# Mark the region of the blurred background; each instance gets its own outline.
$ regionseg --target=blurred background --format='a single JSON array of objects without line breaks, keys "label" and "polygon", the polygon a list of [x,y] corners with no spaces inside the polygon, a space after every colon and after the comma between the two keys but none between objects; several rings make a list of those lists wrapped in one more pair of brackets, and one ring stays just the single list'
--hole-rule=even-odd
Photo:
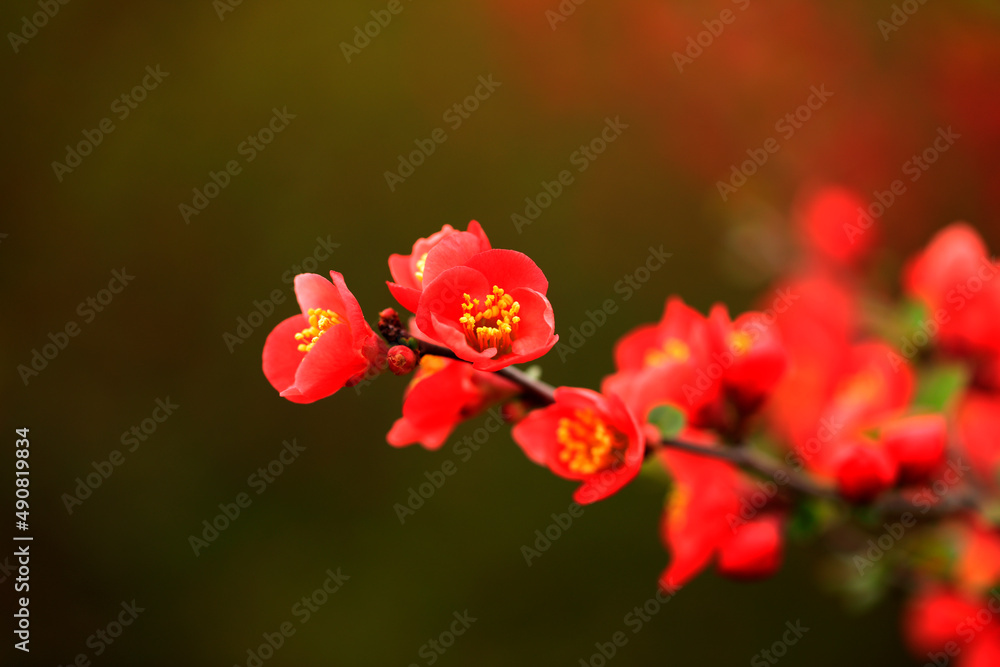
[{"label": "blurred background", "polygon": [[[646,477],[584,513],[529,567],[522,554],[569,504],[572,485],[529,463],[503,428],[466,460],[453,448],[484,422],[463,424],[440,452],[388,447],[384,435],[398,415],[406,380],[390,376],[307,407],[280,400],[260,371],[260,352],[269,329],[296,311],[289,277],[300,271],[341,271],[371,320],[389,304],[386,258],[442,227],[480,220],[494,244],[527,252],[545,271],[563,340],[609,297],[621,307],[565,364],[554,353],[540,362],[548,382],[595,387],[612,369],[612,344],[633,326],[659,318],[666,295],[677,294],[704,312],[716,300],[742,311],[793,259],[795,210],[804,193],[822,184],[848,185],[873,202],[899,178],[906,186],[872,228],[881,240],[873,270],[892,294],[904,258],[949,221],[968,219],[996,249],[1000,238],[1000,13],[995,2],[573,0],[267,2],[230,0],[136,4],[13,0],[0,9],[8,50],[1,58],[5,147],[0,263],[4,289],[2,402],[6,437],[27,426],[31,437],[31,654],[3,648],[3,664],[130,665],[416,665],[602,664],[595,645],[627,632],[613,664],[771,664],[761,656],[796,620],[810,629],[782,663],[910,665],[898,635],[898,600],[891,598],[862,614],[847,610],[818,584],[812,547],[791,543],[785,568],[774,581],[742,585],[704,573],[633,633],[624,617],[651,598],[667,557],[657,533],[664,485]],[[402,524],[395,508],[449,459],[458,470]],[[627,300],[614,286],[661,246],[673,257]],[[210,543],[191,545],[216,516],[242,492],[252,500]],[[338,570],[350,578],[303,622],[301,601]],[[304,449],[263,487],[258,475],[293,440]],[[916,171],[913,164],[948,129],[960,136]],[[599,153],[583,153],[611,119],[622,129]],[[7,559],[0,574],[9,624],[15,576]],[[272,655],[258,648],[285,623],[296,629]],[[539,194],[566,169],[573,179],[551,203]],[[477,620],[452,643],[444,634],[464,611]],[[144,610],[115,638],[122,602]],[[433,153],[410,158],[440,128]],[[765,163],[743,168],[772,139]],[[160,423],[157,400],[177,406]]]}]

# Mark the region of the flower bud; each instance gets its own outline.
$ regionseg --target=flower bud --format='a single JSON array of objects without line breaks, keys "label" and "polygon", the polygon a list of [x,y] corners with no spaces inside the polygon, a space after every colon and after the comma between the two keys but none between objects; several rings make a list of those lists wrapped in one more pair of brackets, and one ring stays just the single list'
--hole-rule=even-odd
[{"label": "flower bud", "polygon": [[409,347],[401,345],[395,345],[388,350],[388,359],[389,369],[396,375],[404,375],[413,371],[417,363],[417,357],[415,352]]}]

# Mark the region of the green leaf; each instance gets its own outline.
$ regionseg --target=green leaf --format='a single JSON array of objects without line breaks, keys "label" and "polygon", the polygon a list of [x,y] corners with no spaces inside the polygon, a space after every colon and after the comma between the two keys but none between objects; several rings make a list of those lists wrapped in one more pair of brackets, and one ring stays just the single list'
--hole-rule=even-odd
[{"label": "green leaf", "polygon": [[968,380],[968,371],[961,365],[953,364],[932,367],[919,374],[914,405],[931,411],[940,412],[947,411],[956,397],[964,388]]},{"label": "green leaf", "polygon": [[686,417],[684,412],[673,406],[664,404],[654,407],[648,414],[647,421],[658,429],[662,438],[667,439],[675,438],[682,431],[686,424]]}]

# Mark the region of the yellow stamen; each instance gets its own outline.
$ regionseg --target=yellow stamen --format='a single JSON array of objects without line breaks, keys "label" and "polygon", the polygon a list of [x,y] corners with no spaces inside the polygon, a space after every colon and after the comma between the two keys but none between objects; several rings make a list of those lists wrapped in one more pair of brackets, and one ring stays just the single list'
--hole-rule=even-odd
[{"label": "yellow stamen", "polygon": [[579,474],[588,475],[611,467],[614,463],[623,461],[628,444],[627,438],[614,428],[607,424],[590,409],[583,409],[574,411],[574,416],[560,419],[557,429],[557,441],[563,446],[558,458],[572,471]]},{"label": "yellow stamen", "polygon": [[428,253],[424,253],[416,262],[416,270],[414,275],[418,281],[422,282]]},{"label": "yellow stamen", "polygon": [[431,376],[445,368],[448,360],[442,357],[431,355],[424,355],[419,362],[415,373],[408,386],[410,390],[421,381]]},{"label": "yellow stamen", "polygon": [[333,327],[343,323],[344,321],[339,314],[332,311],[317,308],[308,310],[308,321],[310,326],[299,333],[295,333],[295,339],[299,341],[298,350],[305,353],[311,350],[320,336]]},{"label": "yellow stamen", "polygon": [[494,285],[492,293],[487,296],[480,311],[480,300],[471,298],[469,294],[464,294],[465,302],[461,305],[465,312],[459,319],[464,328],[467,340],[471,346],[480,351],[496,347],[499,355],[511,353],[513,341],[516,337],[520,319],[518,315],[520,306],[510,295],[505,294],[503,289]]},{"label": "yellow stamen", "polygon": [[753,339],[746,331],[736,331],[731,334],[730,339],[730,345],[735,355],[740,356],[747,354],[753,348]]},{"label": "yellow stamen", "polygon": [[670,338],[664,342],[660,348],[656,348],[647,352],[645,358],[645,362],[647,366],[655,366],[671,362],[686,362],[690,357],[690,347],[683,341],[676,338]]}]

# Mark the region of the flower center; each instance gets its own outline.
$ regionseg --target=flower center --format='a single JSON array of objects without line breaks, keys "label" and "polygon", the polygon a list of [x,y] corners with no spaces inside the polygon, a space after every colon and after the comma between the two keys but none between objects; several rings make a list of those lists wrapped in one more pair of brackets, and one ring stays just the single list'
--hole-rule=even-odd
[{"label": "flower center", "polygon": [[417,260],[416,265],[416,270],[414,274],[418,281],[422,282],[428,253],[423,253],[423,255]]},{"label": "flower center", "polygon": [[295,339],[299,341],[298,350],[305,353],[311,350],[320,336],[333,327],[344,322],[340,315],[332,311],[316,308],[308,310],[308,321],[310,326],[299,333],[295,333]]},{"label": "flower center", "polygon": [[736,331],[731,334],[730,339],[730,345],[735,355],[740,356],[747,354],[753,348],[753,339],[746,331]]},{"label": "flower center", "polygon": [[465,312],[459,320],[465,330],[466,338],[470,345],[479,351],[496,348],[499,355],[512,352],[512,342],[516,337],[520,318],[518,314],[520,305],[500,288],[494,285],[492,294],[488,295],[482,308],[479,299],[473,299],[466,293],[462,307]]},{"label": "flower center", "polygon": [[563,446],[558,458],[572,471],[579,474],[588,475],[610,467],[615,463],[624,461],[624,453],[628,445],[627,438],[617,430],[607,424],[590,409],[582,409],[574,411],[574,416],[560,419],[557,429],[557,441]]},{"label": "flower center", "polygon": [[655,348],[647,352],[645,358],[645,362],[647,366],[655,366],[671,362],[686,362],[690,357],[690,347],[683,341],[676,338],[670,338],[664,342],[660,348]]}]

